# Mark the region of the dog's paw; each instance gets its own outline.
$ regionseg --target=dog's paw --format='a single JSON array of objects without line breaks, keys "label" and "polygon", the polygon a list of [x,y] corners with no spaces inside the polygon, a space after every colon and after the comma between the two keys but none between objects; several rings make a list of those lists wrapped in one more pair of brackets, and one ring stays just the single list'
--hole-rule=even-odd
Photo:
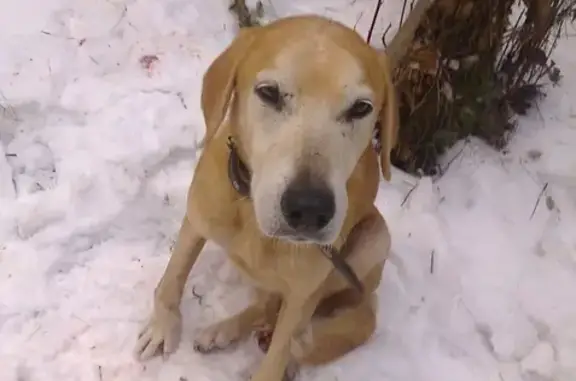
[{"label": "dog's paw", "polygon": [[[286,369],[282,378],[281,381],[295,381],[297,380],[300,368],[299,367],[295,362],[290,362]],[[260,375],[253,375],[247,378],[246,377],[246,381],[260,381]]]},{"label": "dog's paw", "polygon": [[174,352],[178,346],[180,341],[182,326],[180,312],[163,308],[155,308],[155,310],[147,323],[140,332],[134,351],[134,354],[138,360],[143,361],[147,360],[156,355],[161,354],[165,357]]},{"label": "dog's paw", "polygon": [[205,354],[215,351],[225,349],[240,339],[241,332],[237,324],[231,320],[226,320],[203,329],[197,334],[194,343],[194,348],[197,352]]}]

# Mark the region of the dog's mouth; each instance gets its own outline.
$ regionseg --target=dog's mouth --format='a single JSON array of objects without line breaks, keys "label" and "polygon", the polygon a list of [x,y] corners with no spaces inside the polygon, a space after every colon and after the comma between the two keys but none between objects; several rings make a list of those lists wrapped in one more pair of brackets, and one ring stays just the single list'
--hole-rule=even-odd
[{"label": "dog's mouth", "polygon": [[291,243],[298,244],[307,245],[314,244],[323,245],[330,244],[330,238],[328,234],[322,233],[316,233],[312,234],[306,233],[301,233],[288,228],[289,229],[283,229],[274,233],[272,236],[278,239],[287,241]]},{"label": "dog's mouth", "polygon": [[301,236],[289,234],[285,234],[283,235],[277,235],[277,238],[283,239],[289,241],[297,243],[311,243],[311,241],[309,238]]}]

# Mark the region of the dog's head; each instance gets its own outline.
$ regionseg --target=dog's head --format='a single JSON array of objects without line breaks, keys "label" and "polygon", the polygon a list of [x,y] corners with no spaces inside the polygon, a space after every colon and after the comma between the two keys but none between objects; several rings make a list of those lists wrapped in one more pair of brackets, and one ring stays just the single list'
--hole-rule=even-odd
[{"label": "dog's head", "polygon": [[390,178],[390,153],[395,143],[397,127],[397,106],[387,58],[366,44],[356,32],[341,24],[317,16],[300,16],[283,19],[264,27],[244,29],[232,43],[208,68],[203,81],[202,106],[207,127],[206,141],[210,140],[218,131],[228,112],[233,123],[233,133],[252,172],[251,188],[256,218],[262,232],[266,235],[295,241],[329,244],[337,239],[348,208],[347,182],[361,156],[370,144],[377,121],[381,123],[381,169],[386,180]]}]

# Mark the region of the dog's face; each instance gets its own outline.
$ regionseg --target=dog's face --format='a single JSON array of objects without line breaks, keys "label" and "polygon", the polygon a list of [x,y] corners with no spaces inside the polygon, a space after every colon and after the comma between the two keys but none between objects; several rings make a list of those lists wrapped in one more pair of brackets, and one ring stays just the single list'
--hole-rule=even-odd
[{"label": "dog's face", "polygon": [[239,75],[238,105],[243,142],[253,174],[251,187],[256,216],[261,229],[265,234],[297,241],[309,241],[323,243],[333,242],[340,230],[347,211],[346,183],[360,157],[369,144],[377,118],[378,104],[382,97],[371,84],[360,61],[349,52],[336,45],[329,39],[321,35],[311,39],[286,41],[276,54],[265,57],[249,56],[244,64],[252,70],[245,76]]},{"label": "dog's face", "polygon": [[386,95],[381,64],[376,53],[354,33],[339,25],[321,21],[317,23],[303,23],[300,29],[280,26],[262,30],[236,70],[233,113],[237,127],[236,131],[252,173],[251,192],[257,221],[262,232],[266,235],[299,242],[330,244],[337,238],[347,213],[348,199],[346,184],[361,156],[368,147]]}]

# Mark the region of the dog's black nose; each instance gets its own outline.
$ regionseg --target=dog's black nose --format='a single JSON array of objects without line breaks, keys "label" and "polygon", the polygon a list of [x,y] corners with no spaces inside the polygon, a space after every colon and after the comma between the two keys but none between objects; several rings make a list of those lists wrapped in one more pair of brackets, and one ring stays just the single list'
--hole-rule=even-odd
[{"label": "dog's black nose", "polygon": [[335,212],[335,198],[333,193],[327,186],[312,184],[303,184],[299,182],[295,182],[286,189],[281,198],[281,210],[288,225],[293,229],[299,232],[314,233],[327,226],[334,216]]}]

